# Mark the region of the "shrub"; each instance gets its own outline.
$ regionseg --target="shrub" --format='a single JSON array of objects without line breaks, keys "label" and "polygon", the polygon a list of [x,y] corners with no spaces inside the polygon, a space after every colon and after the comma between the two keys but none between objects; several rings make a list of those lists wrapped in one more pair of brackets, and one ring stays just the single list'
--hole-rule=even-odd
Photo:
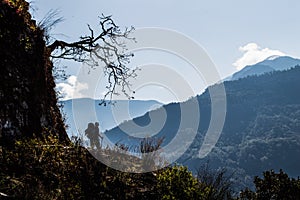
[{"label": "shrub", "polygon": [[256,177],[254,178],[254,182],[256,190],[254,191],[247,189],[241,192],[240,197],[240,199],[244,199],[263,200],[267,199],[282,200],[291,200],[300,199],[300,179],[289,178],[289,177],[286,173],[281,170],[277,173],[272,170],[270,171],[265,171],[263,174],[263,178]]},{"label": "shrub", "polygon": [[200,190],[200,184],[195,177],[193,177],[192,173],[188,171],[187,167],[179,166],[174,166],[166,168],[157,174],[157,190],[159,194],[161,199],[169,200],[170,199],[202,199],[205,195],[205,188],[204,191]]}]

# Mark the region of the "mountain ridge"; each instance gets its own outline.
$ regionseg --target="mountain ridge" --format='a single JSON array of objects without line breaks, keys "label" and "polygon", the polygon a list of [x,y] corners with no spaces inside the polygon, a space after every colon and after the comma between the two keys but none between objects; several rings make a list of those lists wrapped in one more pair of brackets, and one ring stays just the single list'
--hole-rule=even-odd
[{"label": "mountain ridge", "polygon": [[237,80],[241,78],[244,78],[248,76],[259,75],[273,71],[290,69],[291,68],[297,65],[300,65],[300,59],[295,58],[288,56],[271,56],[266,59],[262,61],[252,65],[248,65],[239,71],[233,74],[230,78],[226,78],[225,80]]},{"label": "mountain ridge", "polygon": [[[106,101],[106,106],[102,105],[98,105],[103,101],[89,98],[77,98],[63,101],[59,102],[63,105],[61,110],[66,116],[66,123],[70,126],[67,130],[69,137],[72,135],[77,135],[78,129],[79,127],[81,134],[85,129],[88,122],[100,122],[100,130],[103,131],[110,129],[116,126],[124,121],[140,116],[144,114],[148,111],[155,109],[164,104],[155,100],[126,100]],[[83,121],[83,124],[80,123]]]},{"label": "mountain ridge", "polygon": [[[211,111],[211,102],[208,88],[202,95],[192,98],[190,101],[197,99],[199,103],[199,107],[201,119],[197,130],[181,130],[187,137],[197,131],[196,137],[188,149],[176,162],[181,163],[188,166],[191,170],[195,170],[205,162],[209,161],[214,168],[225,167],[232,171],[236,171],[237,175],[244,180],[239,180],[242,186],[253,186],[250,179],[261,171],[268,170],[272,167],[276,169],[280,167],[295,177],[300,174],[299,158],[300,140],[300,94],[294,91],[300,91],[300,67],[298,66],[291,69],[282,71],[275,71],[259,76],[252,76],[233,81],[228,81],[224,83],[227,96],[227,111],[226,118],[222,133],[216,145],[207,157],[203,159],[198,158],[199,151],[210,123]],[[178,132],[180,121],[180,102],[166,105],[159,109],[132,120],[138,125],[146,128],[145,132],[149,131],[149,135],[154,135],[149,126],[151,122],[151,116],[158,116],[163,108],[167,114],[167,118],[163,127],[154,137],[165,137],[165,145],[173,139]],[[133,144],[139,139],[134,137],[139,132],[135,133],[133,125],[131,135],[128,139],[122,128],[127,126],[126,130],[130,130],[130,122],[125,122],[118,127],[106,132],[106,136],[111,139],[112,142],[119,141],[129,144]],[[288,152],[280,150],[284,144]],[[182,140],[182,146],[185,146],[185,140]],[[290,160],[288,156],[292,156]]]}]

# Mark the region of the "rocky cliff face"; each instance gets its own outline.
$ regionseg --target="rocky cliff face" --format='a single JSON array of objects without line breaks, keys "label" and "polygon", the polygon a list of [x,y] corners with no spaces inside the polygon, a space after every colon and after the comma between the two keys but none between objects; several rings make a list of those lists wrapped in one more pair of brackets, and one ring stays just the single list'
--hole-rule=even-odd
[{"label": "rocky cliff face", "polygon": [[56,94],[54,89],[55,85],[52,73],[53,66],[49,58],[49,53],[45,44],[43,30],[41,30],[32,19],[28,11],[29,5],[23,0],[0,0],[0,132],[3,141],[9,142],[10,140],[19,136],[26,136],[30,137],[34,135],[38,137],[42,135],[43,129],[47,129],[47,132],[58,134],[62,141],[67,141],[67,136],[65,132],[63,121],[57,105],[57,101]]}]

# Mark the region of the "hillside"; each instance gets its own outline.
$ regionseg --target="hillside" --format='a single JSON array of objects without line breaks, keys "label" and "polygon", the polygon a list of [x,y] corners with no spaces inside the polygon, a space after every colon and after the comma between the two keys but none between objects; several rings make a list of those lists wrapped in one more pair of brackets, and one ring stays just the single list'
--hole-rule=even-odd
[{"label": "hillside", "polygon": [[[150,156],[145,160],[132,156],[125,155],[123,149],[84,149],[80,140],[73,140],[74,143],[69,142],[57,102],[53,73],[53,64],[50,60],[51,48],[47,47],[45,41],[47,36],[44,29],[38,26],[29,13],[29,3],[23,0],[0,0],[0,7],[0,86],[0,199],[124,199],[159,199],[168,198],[177,199],[206,198],[210,195],[219,194],[219,189],[209,184],[205,185],[201,183],[184,167],[165,168],[158,171],[146,173],[127,173],[113,169],[107,166],[123,166],[125,171],[132,171],[137,172],[145,166],[152,170],[158,169]],[[104,160],[100,161],[90,154],[102,156]],[[226,191],[221,191],[223,196],[227,195]],[[144,145],[145,148],[151,148],[151,145]],[[169,179],[173,183],[170,188]],[[207,193],[211,190],[215,191],[211,194]],[[187,187],[181,187],[183,182]],[[59,44],[66,44],[60,41]]]},{"label": "hillside", "polygon": [[[206,158],[202,159],[198,158],[198,153],[209,124],[211,112],[209,95],[208,90],[201,95],[196,97],[199,103],[200,113],[201,118],[198,130],[181,130],[186,132],[187,137],[191,131],[197,132],[196,138],[188,150],[177,162],[187,165],[191,170],[195,170],[202,164],[209,161],[214,168],[225,167],[229,168],[236,173],[239,179],[238,181],[245,185],[249,186],[253,176],[264,170],[282,168],[292,175],[299,176],[300,150],[300,94],[297,92],[300,91],[300,67],[296,67],[290,70],[281,72],[274,72],[259,76],[254,76],[236,81],[229,81],[224,83],[227,96],[227,109],[226,118],[222,134],[216,146],[213,150]],[[167,118],[163,127],[156,136],[159,137],[165,137],[165,144],[171,141],[178,129],[180,122],[180,104],[169,104],[158,110],[148,113],[142,117],[134,119],[135,123],[143,127],[146,132],[148,131],[149,135],[153,134],[150,124],[150,116],[158,116],[164,108]],[[128,131],[130,124],[123,123],[119,128],[115,128],[105,134],[114,141],[120,140],[131,142],[135,140],[131,137],[127,138],[121,128],[126,126]],[[194,98],[185,103],[196,100]]]},{"label": "hillside", "polygon": [[[47,47],[47,28],[32,20],[29,11],[29,4],[24,0],[0,0],[0,53],[1,59],[0,78],[0,199],[121,199],[212,199],[221,200],[234,198],[233,188],[230,180],[224,170],[212,170],[206,166],[201,167],[200,172],[195,176],[184,166],[179,165],[165,166],[169,163],[157,154],[161,152],[159,140],[148,138],[143,140],[135,138],[136,134],[151,135],[158,131],[160,136],[166,136],[165,143],[169,142],[180,127],[182,120],[180,106],[187,106],[185,129],[180,130],[183,135],[178,145],[183,144],[190,133],[198,133],[191,147],[177,162],[188,163],[190,168],[198,166],[208,158],[201,160],[197,157],[201,142],[209,123],[211,102],[207,91],[202,95],[181,104],[173,103],[134,119],[135,123],[146,129],[140,130],[129,120],[106,134],[110,139],[121,142],[112,149],[101,146],[83,148],[83,141],[79,138],[74,137],[69,141],[58,105],[53,74],[55,70],[51,61],[53,50],[65,50],[66,55],[80,59],[83,54],[82,49],[98,47],[93,41],[93,37],[83,36],[83,43],[68,43],[57,40]],[[223,133],[217,145],[209,155],[213,168],[225,165],[238,170],[238,175],[261,174],[255,171],[261,162],[271,163],[272,167],[283,166],[293,175],[298,174],[299,124],[299,67],[289,71],[273,73],[259,77],[253,77],[224,84],[228,94],[228,115]],[[243,200],[256,198],[263,199],[288,197],[288,199],[299,199],[300,179],[292,179],[280,169],[280,173],[269,171],[263,173],[265,178],[258,179],[257,190],[253,192],[246,190],[240,193]],[[188,106],[199,101],[201,120],[198,129],[193,129],[194,125],[195,110]],[[115,39],[114,31],[118,31],[118,27],[114,26],[106,30],[100,18],[100,26],[109,39]],[[139,108],[139,102],[132,102],[139,115],[141,110],[149,109],[156,102],[150,101]],[[151,122],[162,122],[166,115],[166,124],[163,128],[147,126]],[[137,144],[134,156],[127,142]],[[120,127],[132,134],[129,138],[120,132]],[[79,108],[87,112],[92,107],[86,108],[79,101]],[[109,25],[115,25],[110,17],[104,19]],[[97,101],[84,99],[95,106]],[[78,120],[83,123],[90,118]],[[75,106],[69,102],[68,108]],[[261,170],[270,165],[262,165]],[[98,130],[92,127],[94,133]],[[59,55],[56,59],[63,59]],[[50,12],[49,18],[53,17]]]},{"label": "hillside", "polygon": [[[40,137],[44,129],[54,132],[60,136],[61,141],[68,141],[61,115],[57,103],[54,80],[52,72],[53,66],[50,60],[50,53],[47,48],[44,38],[44,30],[37,26],[35,21],[31,19],[29,12],[29,3],[19,0],[17,1],[0,1],[0,61],[0,128],[0,137],[2,132],[4,143],[8,144],[14,137],[31,137],[34,135]],[[5,129],[1,130],[4,125]]]}]

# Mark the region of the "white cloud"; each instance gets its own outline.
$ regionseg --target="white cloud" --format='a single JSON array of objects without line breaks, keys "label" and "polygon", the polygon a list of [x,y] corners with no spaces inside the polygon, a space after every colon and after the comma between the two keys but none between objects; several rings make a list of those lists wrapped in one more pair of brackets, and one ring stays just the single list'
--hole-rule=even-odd
[{"label": "white cloud", "polygon": [[261,48],[258,44],[254,43],[248,43],[248,44],[239,48],[239,52],[240,50],[243,54],[243,56],[233,63],[233,67],[234,65],[238,70],[242,70],[241,69],[248,65],[252,65],[262,61],[271,56],[277,55],[278,56],[283,56],[286,54],[278,50],[274,50],[267,48]]},{"label": "white cloud", "polygon": [[76,98],[80,98],[83,97],[83,96],[80,91],[88,89],[88,84],[86,83],[81,83],[77,81],[77,77],[73,75],[69,77],[66,82],[62,83],[58,83],[56,86],[56,89],[61,93],[63,101],[64,100]]}]

